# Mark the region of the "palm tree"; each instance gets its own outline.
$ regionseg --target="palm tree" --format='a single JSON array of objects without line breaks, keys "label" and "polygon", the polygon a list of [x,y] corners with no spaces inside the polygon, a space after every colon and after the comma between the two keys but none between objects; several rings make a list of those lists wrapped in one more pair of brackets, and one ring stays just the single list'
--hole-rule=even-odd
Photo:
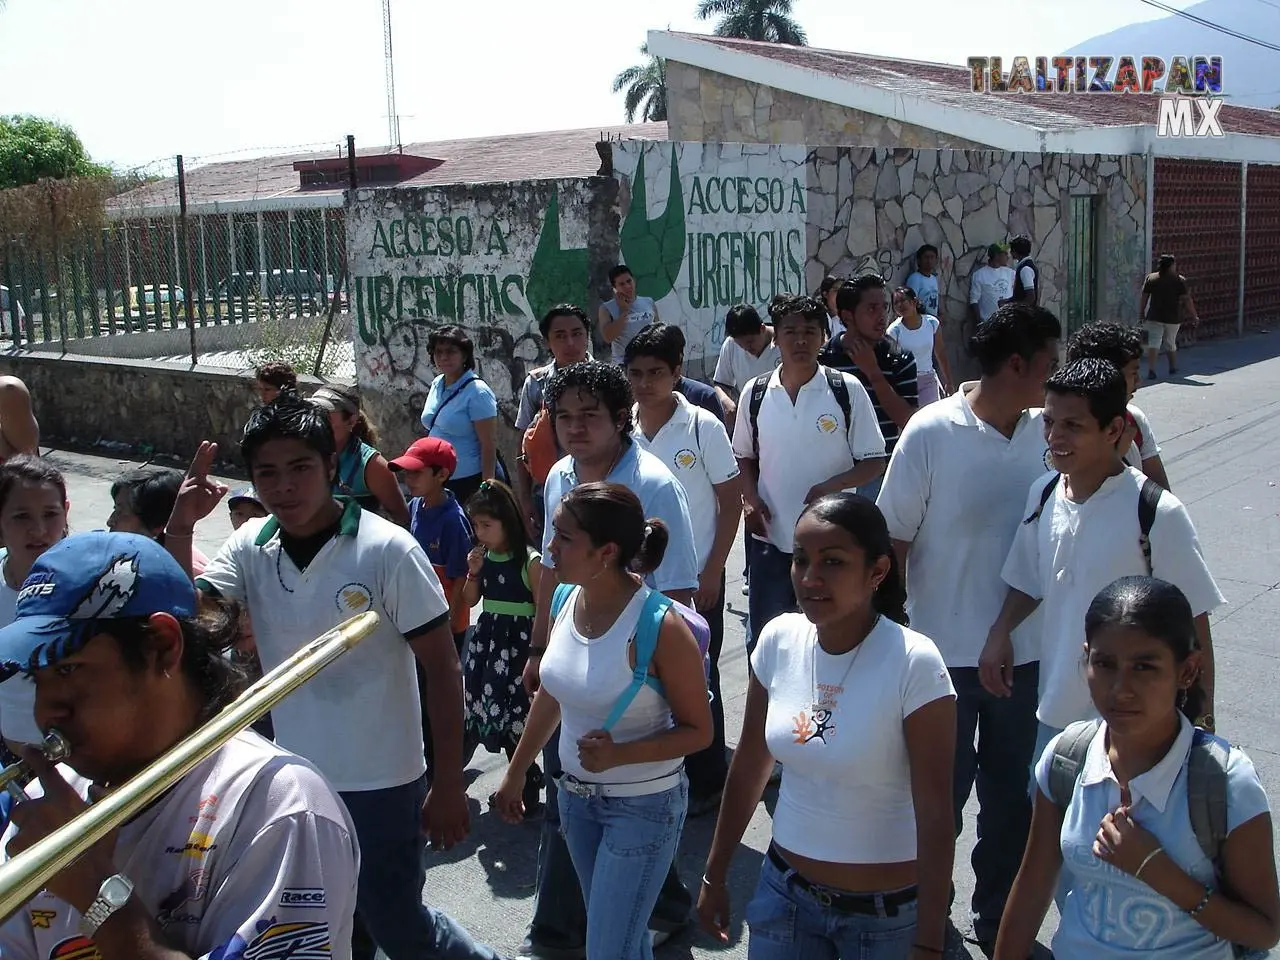
[{"label": "palm tree", "polygon": [[714,34],[719,36],[800,46],[807,45],[807,38],[803,29],[791,15],[793,0],[698,0],[697,17],[704,20],[717,16],[721,17],[714,30]]},{"label": "palm tree", "polygon": [[646,43],[640,46],[640,53],[647,58],[644,63],[627,68],[615,77],[611,88],[615,94],[626,90],[624,102],[626,122],[632,124],[638,111],[642,122],[667,120],[667,91],[664,60],[650,54]]}]

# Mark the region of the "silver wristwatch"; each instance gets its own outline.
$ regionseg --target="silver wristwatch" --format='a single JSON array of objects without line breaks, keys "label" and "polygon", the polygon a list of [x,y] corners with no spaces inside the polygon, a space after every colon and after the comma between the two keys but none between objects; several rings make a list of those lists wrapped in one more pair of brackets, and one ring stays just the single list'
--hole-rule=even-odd
[{"label": "silver wristwatch", "polygon": [[101,886],[97,897],[82,917],[80,923],[80,933],[91,938],[104,922],[127,903],[133,893],[134,885],[124,874],[116,874],[105,880]]}]

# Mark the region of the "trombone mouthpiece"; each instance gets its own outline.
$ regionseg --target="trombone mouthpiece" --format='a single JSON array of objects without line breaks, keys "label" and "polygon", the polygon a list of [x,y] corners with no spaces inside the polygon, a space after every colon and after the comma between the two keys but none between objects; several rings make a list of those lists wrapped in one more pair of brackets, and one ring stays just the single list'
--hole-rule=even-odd
[{"label": "trombone mouthpiece", "polygon": [[[32,773],[28,764],[23,760],[0,770],[0,788],[8,792],[18,801],[28,799],[24,787],[32,780]],[[42,752],[47,760],[52,763],[60,762],[68,758],[71,752],[69,742],[64,735],[55,729],[50,729],[45,735],[40,746]]]},{"label": "trombone mouthpiece", "polygon": [[41,744],[41,748],[47,760],[53,763],[61,762],[70,756],[71,751],[69,742],[61,732],[52,728],[47,731]]}]

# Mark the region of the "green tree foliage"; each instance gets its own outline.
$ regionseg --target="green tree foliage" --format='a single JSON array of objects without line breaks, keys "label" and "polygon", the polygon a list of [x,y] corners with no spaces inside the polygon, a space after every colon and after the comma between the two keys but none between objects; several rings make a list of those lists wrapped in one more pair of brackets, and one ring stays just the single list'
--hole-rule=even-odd
[{"label": "green tree foliage", "polygon": [[16,115],[0,117],[0,189],[28,185],[42,179],[103,178],[111,175],[110,170],[91,161],[80,139],[70,127],[53,121],[32,116]]},{"label": "green tree foliage", "polygon": [[667,120],[667,90],[664,60],[650,54],[646,43],[641,46],[640,52],[646,58],[643,63],[625,69],[615,77],[612,87],[613,93],[625,92],[624,103],[626,122],[631,124],[639,113],[642,122],[657,122]]},{"label": "green tree foliage", "polygon": [[803,29],[792,16],[792,0],[699,0],[697,15],[699,19],[706,20],[717,16],[721,18],[713,30],[717,36],[801,46],[807,45],[807,37]]}]

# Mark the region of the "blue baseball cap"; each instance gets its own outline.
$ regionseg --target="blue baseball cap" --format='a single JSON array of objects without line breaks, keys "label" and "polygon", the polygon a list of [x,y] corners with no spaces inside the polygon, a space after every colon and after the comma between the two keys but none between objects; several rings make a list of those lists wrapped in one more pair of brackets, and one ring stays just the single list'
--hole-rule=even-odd
[{"label": "blue baseball cap", "polygon": [[10,675],[17,670],[32,671],[49,666],[80,650],[98,630],[95,626],[103,621],[146,617],[156,613],[167,613],[179,619],[195,617],[198,601],[195,586],[176,561],[157,541],[135,534],[98,531],[68,536],[37,559],[18,593],[14,621],[0,631],[0,663]]}]

